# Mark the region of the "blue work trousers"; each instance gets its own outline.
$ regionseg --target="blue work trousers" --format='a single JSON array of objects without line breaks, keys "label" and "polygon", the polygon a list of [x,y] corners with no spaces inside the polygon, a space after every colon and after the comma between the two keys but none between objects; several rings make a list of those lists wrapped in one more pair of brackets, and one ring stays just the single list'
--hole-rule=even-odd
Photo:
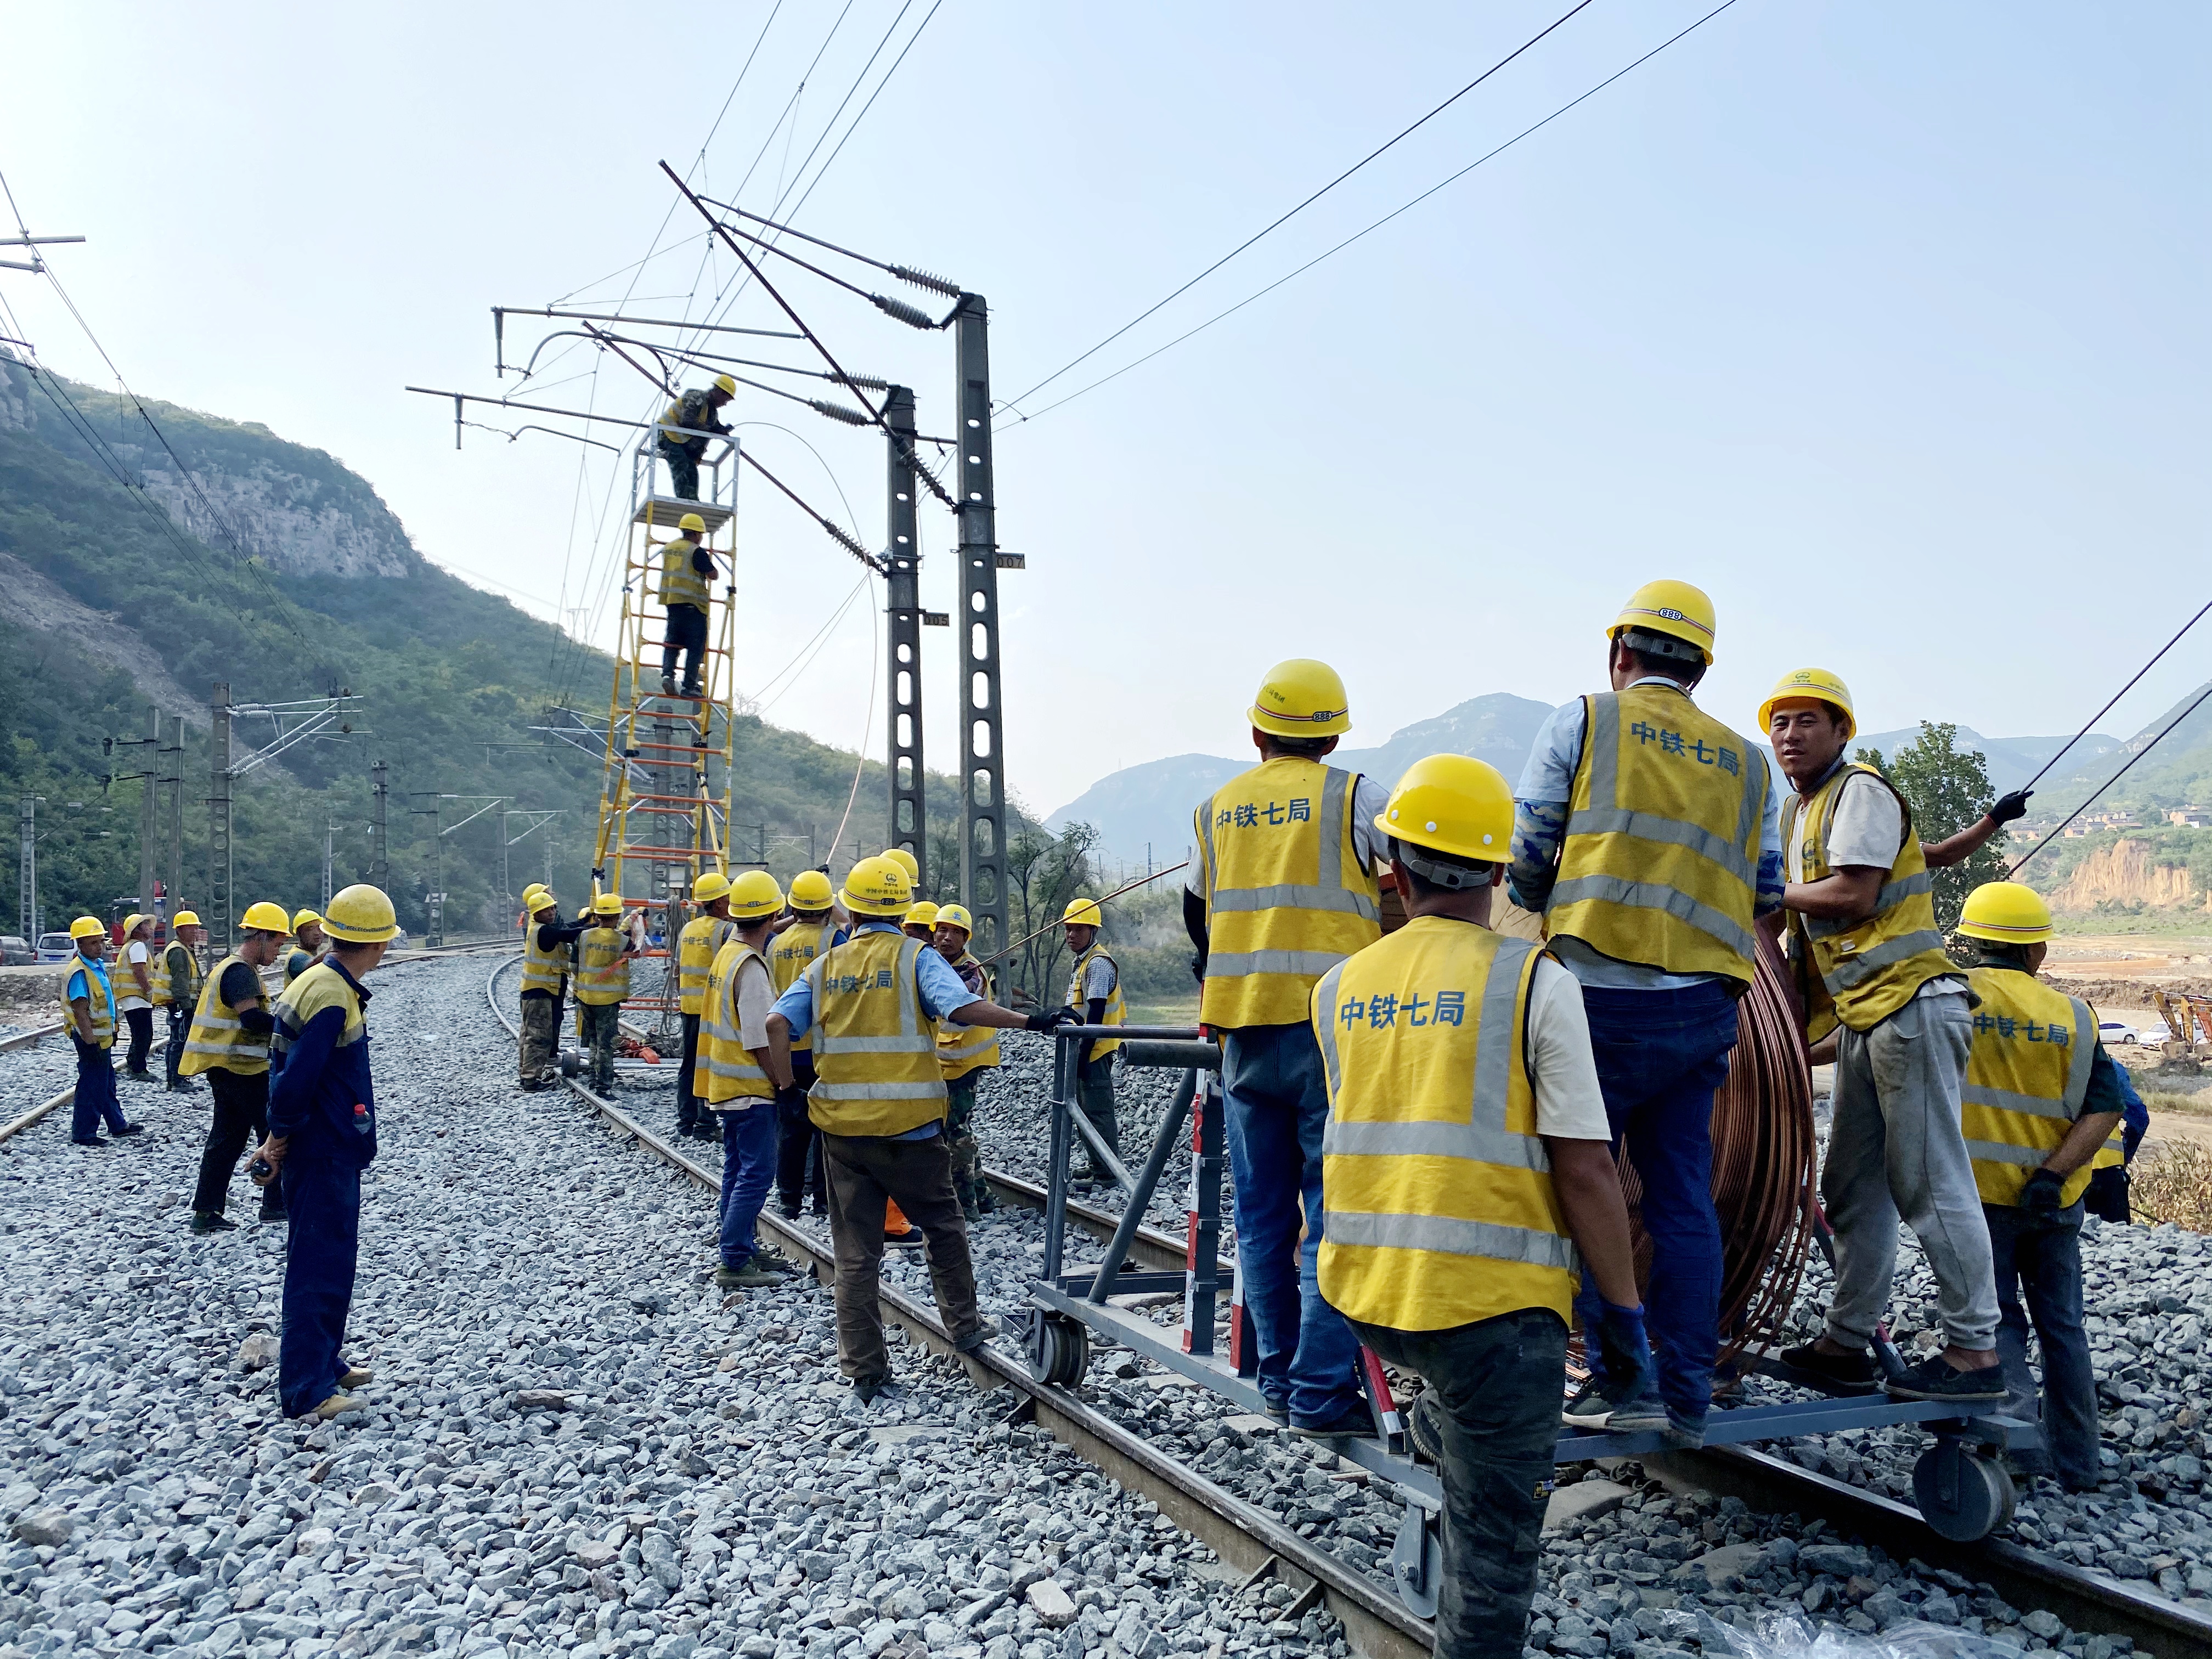
[{"label": "blue work trousers", "polygon": [[1227,1146],[1232,1173],[1240,1283],[1258,1341],[1258,1388],[1272,1402],[1286,1404],[1294,1425],[1318,1425],[1341,1418],[1364,1401],[1358,1380],[1358,1340],[1342,1316],[1322,1299],[1317,1286],[1316,1262],[1324,1226],[1321,1146],[1329,1113],[1322,1057],[1309,1024],[1245,1027],[1226,1032],[1223,1066]]},{"label": "blue work trousers", "polygon": [[324,1159],[287,1158],[278,1170],[289,1218],[279,1355],[279,1393],[283,1410],[288,1417],[304,1416],[337,1393],[346,1366],[341,1352],[354,1288],[358,1250],[361,1173],[358,1168]]},{"label": "blue work trousers", "polygon": [[776,1176],[779,1135],[776,1109],[772,1101],[763,1099],[738,1110],[722,1109],[712,1114],[720,1120],[723,1153],[720,1193],[719,1248],[722,1265],[733,1270],[744,1268],[757,1251],[756,1224]]},{"label": "blue work trousers", "polygon": [[[2079,1200],[2056,1212],[2039,1212],[2015,1206],[1983,1205],[1990,1236],[2000,1316],[1996,1344],[2008,1393],[2002,1413],[2021,1420],[2040,1422],[2050,1461],[2058,1479],[2073,1490],[2096,1485],[2100,1474],[2100,1423],[2094,1370],[2083,1322],[2083,1283],[2078,1241],[2084,1208]],[[2027,1340],[2031,1322],[2040,1348],[2043,1371],[2040,1395],[2028,1364]]]},{"label": "blue work trousers", "polygon": [[86,1044],[72,1032],[77,1062],[76,1082],[71,1121],[71,1139],[79,1145],[95,1142],[103,1122],[112,1134],[128,1127],[119,1106],[110,1049]]},{"label": "blue work trousers", "polygon": [[[1651,1265],[1644,1303],[1661,1398],[1679,1418],[1702,1423],[1711,1405],[1723,1252],[1711,1194],[1711,1115],[1717,1090],[1726,1079],[1739,1028],[1736,1002],[1722,984],[1711,983],[1673,990],[1640,991],[1583,988],[1596,1069],[1617,1153],[1624,1142],[1642,1187],[1640,1224],[1651,1245]],[[1594,1380],[1605,1385],[1604,1364],[1587,1334],[1598,1329],[1601,1298],[1587,1270],[1576,1304]]]}]

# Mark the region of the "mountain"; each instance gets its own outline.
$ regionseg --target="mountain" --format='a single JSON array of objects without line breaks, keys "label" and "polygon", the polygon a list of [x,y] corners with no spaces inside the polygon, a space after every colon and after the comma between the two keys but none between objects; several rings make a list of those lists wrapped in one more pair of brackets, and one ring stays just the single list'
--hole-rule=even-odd
[{"label": "mountain", "polygon": [[[1984,755],[1992,787],[2001,794],[2025,783],[2067,744],[2069,735],[2049,737],[1987,738],[1966,726],[1959,726],[1954,740],[1960,750],[1976,750]],[[2056,776],[2039,786],[2035,806],[2041,811],[2045,791],[2053,791],[2069,775],[2122,746],[2119,739],[2094,732],[2082,738],[2061,762]],[[1919,738],[1918,725],[1909,728],[1857,736],[1852,746],[1876,749],[1887,757]]]},{"label": "mountain", "polygon": [[2120,808],[2150,814],[2185,807],[2212,808],[2212,682],[2194,689],[2125,742],[2068,769],[2051,781],[2050,802],[2039,799],[2037,807],[2063,815],[2110,781],[2112,787],[2097,798],[2095,811]]}]

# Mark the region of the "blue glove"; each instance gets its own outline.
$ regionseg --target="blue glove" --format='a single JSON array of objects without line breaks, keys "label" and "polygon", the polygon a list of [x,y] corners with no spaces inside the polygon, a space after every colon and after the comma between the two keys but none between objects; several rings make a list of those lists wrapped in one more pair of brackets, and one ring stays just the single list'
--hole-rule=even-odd
[{"label": "blue glove", "polygon": [[1654,1370],[1642,1307],[1625,1309],[1601,1301],[1601,1313],[1596,1334],[1606,1374],[1602,1396],[1617,1406],[1631,1401],[1653,1389]]}]

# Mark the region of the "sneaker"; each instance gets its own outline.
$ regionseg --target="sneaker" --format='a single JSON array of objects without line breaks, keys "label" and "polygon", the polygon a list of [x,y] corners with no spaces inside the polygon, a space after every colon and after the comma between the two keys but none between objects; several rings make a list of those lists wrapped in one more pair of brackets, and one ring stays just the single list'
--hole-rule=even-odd
[{"label": "sneaker", "polygon": [[238,1224],[219,1213],[194,1212],[191,1220],[190,1230],[192,1233],[203,1235],[236,1230]]},{"label": "sneaker", "polygon": [[953,1344],[954,1352],[963,1354],[971,1354],[980,1350],[1000,1334],[1000,1328],[994,1321],[986,1316],[978,1328],[955,1340]]},{"label": "sneaker", "polygon": [[740,1267],[733,1267],[725,1265],[717,1268],[714,1276],[715,1285],[725,1290],[772,1287],[783,1285],[786,1276],[759,1267],[750,1260]]},{"label": "sneaker", "polygon": [[143,1084],[155,1082],[155,1075],[149,1071],[142,1069],[135,1070],[126,1068],[121,1074],[125,1080]]},{"label": "sneaker", "polygon": [[1364,1404],[1350,1408],[1330,1419],[1303,1422],[1293,1417],[1288,1421],[1291,1433],[1310,1439],[1351,1438],[1372,1438],[1376,1432],[1372,1413]]},{"label": "sneaker", "polygon": [[1655,1391],[1646,1389],[1632,1400],[1611,1407],[1603,1426],[1607,1433],[1626,1434],[1667,1430],[1674,1414],[1660,1400]]},{"label": "sneaker", "polygon": [[104,1147],[112,1145],[112,1141],[95,1137],[85,1139],[72,1139],[71,1145],[84,1147]]},{"label": "sneaker", "polygon": [[1969,1371],[1954,1368],[1939,1353],[1929,1357],[1886,1383],[1887,1391],[1892,1397],[1960,1403],[1996,1402],[2006,1398],[2007,1390],[1999,1364]]},{"label": "sneaker", "polygon": [[919,1248],[925,1243],[924,1235],[918,1227],[910,1226],[902,1233],[885,1232],[884,1242],[886,1247],[899,1248]]},{"label": "sneaker", "polygon": [[661,689],[664,695],[672,696],[676,695],[677,686],[675,677],[672,674],[664,674],[660,679]]},{"label": "sneaker", "polygon": [[354,1366],[349,1362],[341,1361],[342,1370],[338,1381],[339,1387],[343,1389],[362,1387],[374,1381],[374,1372],[368,1369]]},{"label": "sneaker", "polygon": [[703,696],[703,688],[696,684],[685,684],[678,695],[687,698],[696,699]]},{"label": "sneaker", "polygon": [[1819,1379],[1822,1384],[1839,1392],[1870,1392],[1877,1382],[1873,1359],[1864,1351],[1832,1356],[1810,1343],[1785,1350],[1778,1356],[1784,1364]]},{"label": "sneaker", "polygon": [[365,1402],[341,1393],[329,1396],[314,1407],[310,1414],[319,1420],[326,1422],[347,1412],[362,1409]]},{"label": "sneaker", "polygon": [[1566,1401],[1562,1409],[1562,1423],[1567,1426],[1588,1429],[1605,1429],[1607,1425],[1613,1405],[1601,1395],[1595,1382],[1585,1381]]},{"label": "sneaker", "polygon": [[1702,1449],[1705,1441],[1705,1420],[1703,1416],[1694,1419],[1679,1413],[1670,1406],[1664,1408],[1666,1422],[1661,1431],[1662,1440],[1668,1449],[1692,1450]]},{"label": "sneaker", "polygon": [[791,1221],[800,1220],[804,1208],[800,1203],[792,1200],[780,1200],[778,1204],[779,1212],[784,1219]]},{"label": "sneaker", "polygon": [[137,1135],[144,1132],[144,1125],[138,1123],[126,1123],[125,1125],[110,1131],[112,1136],[119,1138]]},{"label": "sneaker", "polygon": [[1443,1410],[1431,1390],[1425,1390],[1414,1401],[1406,1415],[1408,1436],[1418,1455],[1440,1468],[1444,1460]]},{"label": "sneaker", "polygon": [[1279,1424],[1287,1426],[1290,1414],[1286,1401],[1280,1401],[1269,1397],[1263,1397],[1262,1409],[1264,1413]]},{"label": "sneaker", "polygon": [[763,1270],[786,1276],[795,1276],[808,1271],[801,1264],[770,1248],[763,1247],[757,1249],[752,1258],[753,1267]]}]

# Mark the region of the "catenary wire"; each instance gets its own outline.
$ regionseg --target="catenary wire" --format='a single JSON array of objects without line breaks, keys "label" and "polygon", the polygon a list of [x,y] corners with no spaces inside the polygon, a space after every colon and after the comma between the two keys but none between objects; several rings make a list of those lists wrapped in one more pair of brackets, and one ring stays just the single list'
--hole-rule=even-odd
[{"label": "catenary wire", "polygon": [[2063,831],[2198,708],[2212,696],[2212,684],[2209,684],[2189,705],[2069,814],[2064,820],[2008,870],[2007,879],[2014,878],[2025,864],[2062,836]]},{"label": "catenary wire", "polygon": [[2079,742],[2160,659],[2212,609],[2212,601],[2208,601],[2133,677],[2055,754],[2048,760],[2023,788],[2023,792],[2033,789],[2065,753]]}]

